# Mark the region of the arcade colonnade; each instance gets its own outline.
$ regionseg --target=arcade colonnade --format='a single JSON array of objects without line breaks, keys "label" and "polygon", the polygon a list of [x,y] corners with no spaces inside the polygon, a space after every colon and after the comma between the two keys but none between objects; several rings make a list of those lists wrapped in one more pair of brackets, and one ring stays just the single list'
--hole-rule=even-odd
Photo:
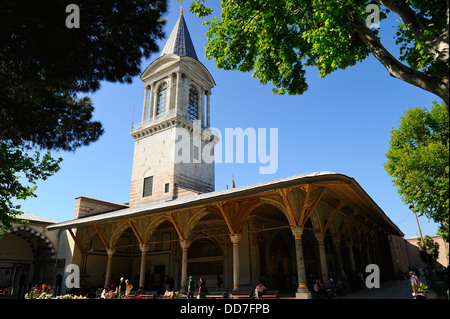
[{"label": "arcade colonnade", "polygon": [[[273,288],[280,288],[281,282],[276,278],[292,276],[295,283],[298,298],[309,298],[308,277],[313,273],[319,278],[326,281],[329,272],[338,277],[353,271],[364,272],[366,264],[375,263],[380,267],[382,275],[389,276],[395,268],[389,245],[389,236],[404,236],[354,180],[347,177],[326,174],[317,176],[311,180],[301,178],[278,183],[274,182],[238,188],[217,192],[187,196],[164,203],[153,203],[89,215],[49,227],[68,229],[76,245],[72,262],[78,264],[89,285],[107,286],[117,283],[121,276],[128,277],[142,288],[148,286],[149,257],[152,264],[156,270],[161,258],[167,269],[159,273],[156,281],[162,285],[164,276],[175,277],[174,287],[186,291],[187,279],[190,274],[209,275],[209,284],[214,286],[214,273],[224,276],[225,286],[234,290],[253,288],[260,279]],[[102,204],[99,200],[81,197],[77,199],[77,209],[81,212]],[[93,274],[94,265],[98,266],[103,263],[105,267]],[[122,274],[117,274],[118,269],[122,269]]]}]

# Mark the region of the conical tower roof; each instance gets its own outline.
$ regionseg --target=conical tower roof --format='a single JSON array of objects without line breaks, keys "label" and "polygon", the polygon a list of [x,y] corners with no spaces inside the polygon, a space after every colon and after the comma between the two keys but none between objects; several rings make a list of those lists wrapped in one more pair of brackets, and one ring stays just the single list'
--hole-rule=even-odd
[{"label": "conical tower roof", "polygon": [[181,57],[185,56],[189,56],[198,60],[187,26],[181,10],[179,19],[177,21],[172,31],[162,52],[161,55],[162,56],[166,54],[173,54],[177,55]]}]

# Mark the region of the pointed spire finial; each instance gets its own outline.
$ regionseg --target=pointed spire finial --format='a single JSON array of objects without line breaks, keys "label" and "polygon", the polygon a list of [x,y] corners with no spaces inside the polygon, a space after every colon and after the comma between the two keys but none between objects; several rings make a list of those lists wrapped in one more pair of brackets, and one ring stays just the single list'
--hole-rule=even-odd
[{"label": "pointed spire finial", "polygon": [[180,6],[180,15],[183,15],[183,8],[184,7]]}]

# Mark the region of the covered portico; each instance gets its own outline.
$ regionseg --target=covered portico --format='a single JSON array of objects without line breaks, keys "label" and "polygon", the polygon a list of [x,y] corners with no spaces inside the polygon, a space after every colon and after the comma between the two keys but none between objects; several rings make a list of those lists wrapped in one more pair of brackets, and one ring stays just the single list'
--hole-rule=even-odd
[{"label": "covered portico", "polygon": [[153,288],[163,290],[167,279],[174,278],[173,288],[185,293],[188,275],[206,278],[210,286],[214,287],[217,275],[223,279],[225,288],[236,290],[253,289],[260,280],[274,288],[295,288],[297,298],[309,298],[308,279],[312,273],[326,281],[330,272],[339,276],[355,271],[363,272],[367,264],[374,263],[379,266],[382,275],[390,276],[394,266],[390,252],[388,236],[403,236],[403,234],[353,178],[330,172],[317,172],[246,186],[208,193],[202,193],[132,206],[122,205],[84,197],[78,197],[74,220],[49,226],[48,229],[68,229],[75,243],[72,262],[80,267],[84,283],[92,287],[102,287],[117,283],[120,277],[126,277],[143,289]]}]

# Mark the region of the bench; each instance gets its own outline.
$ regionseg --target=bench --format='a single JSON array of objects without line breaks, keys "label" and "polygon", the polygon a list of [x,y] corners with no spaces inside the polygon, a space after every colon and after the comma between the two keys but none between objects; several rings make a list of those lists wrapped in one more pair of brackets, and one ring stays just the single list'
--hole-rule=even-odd
[{"label": "bench", "polygon": [[243,298],[253,298],[253,296],[254,292],[251,290],[236,290],[231,293],[230,297],[234,299]]},{"label": "bench", "polygon": [[267,290],[266,291],[265,290],[261,296],[259,297],[263,299],[266,298],[279,298],[279,290]]},{"label": "bench", "polygon": [[206,298],[209,299],[213,299],[228,298],[228,292],[226,291],[208,291],[206,294]]},{"label": "bench", "polygon": [[[137,292],[131,292],[128,297],[131,299],[155,299],[159,297],[159,292],[157,291],[145,291],[141,293]],[[138,296],[140,297],[137,297]]]}]

